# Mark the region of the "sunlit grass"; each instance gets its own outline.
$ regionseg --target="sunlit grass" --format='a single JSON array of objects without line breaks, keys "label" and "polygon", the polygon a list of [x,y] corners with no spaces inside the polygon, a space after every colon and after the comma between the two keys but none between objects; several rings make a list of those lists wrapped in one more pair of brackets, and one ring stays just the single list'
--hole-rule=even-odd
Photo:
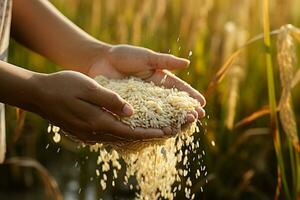
[{"label": "sunlit grass", "polygon": [[[276,102],[281,94],[281,89],[276,59],[276,52],[271,39],[276,38],[282,25],[291,23],[299,28],[300,18],[299,12],[293,11],[299,4],[299,0],[286,0],[283,6],[281,1],[277,0],[263,1],[232,0],[228,1],[218,0],[176,0],[172,1],[162,0],[145,1],[133,0],[126,1],[116,0],[107,1],[103,0],[86,1],[80,0],[52,0],[54,4],[73,21],[95,37],[109,43],[126,43],[144,46],[160,52],[167,52],[191,59],[191,68],[176,73],[206,95],[207,99],[207,113],[211,118],[203,120],[209,124],[201,130],[206,133],[201,136],[202,144],[207,153],[206,158],[210,180],[207,185],[204,178],[193,179],[193,184],[199,187],[194,189],[199,197],[205,196],[209,199],[236,198],[240,199],[247,195],[256,199],[268,199],[275,196],[287,199],[296,199],[300,191],[300,166],[299,151],[289,135],[282,128],[282,123],[277,116],[279,108]],[[61,68],[32,53],[14,43],[11,47],[10,56],[10,61],[16,64],[37,71],[49,73]],[[229,111],[228,95],[231,90],[230,81],[233,76],[228,76],[232,67],[237,64],[243,69],[244,77],[239,82],[236,91],[238,97],[235,104],[234,116],[230,120],[230,126],[226,125],[226,121]],[[33,130],[41,134],[40,140],[45,140],[46,122],[36,118],[31,115],[26,115],[25,125],[29,123]],[[225,28],[227,23],[231,23],[239,30],[244,30],[249,42],[241,43],[237,33],[226,33]],[[84,188],[87,184],[85,175],[89,172],[89,168],[83,167],[81,172],[80,187]],[[233,40],[233,48],[225,52],[225,44],[230,42],[226,34]],[[297,87],[300,75],[295,74],[293,81],[293,87]],[[299,30],[294,30],[291,34],[295,39],[300,38]],[[293,97],[295,104],[300,97],[300,93],[294,92]],[[300,111],[292,107],[297,120],[300,115]],[[22,134],[18,141],[27,140]],[[216,146],[211,146],[211,140],[216,141]],[[13,127],[14,123],[9,121],[8,127]],[[268,114],[272,115],[271,119],[264,117]],[[204,193],[200,191],[200,186],[204,187]],[[11,120],[13,115],[9,114],[7,118]],[[84,190],[80,195],[84,200]],[[276,154],[277,162],[272,158]],[[38,152],[43,147],[36,147]],[[270,126],[273,134],[269,133]],[[83,155],[81,160],[85,160]]]}]

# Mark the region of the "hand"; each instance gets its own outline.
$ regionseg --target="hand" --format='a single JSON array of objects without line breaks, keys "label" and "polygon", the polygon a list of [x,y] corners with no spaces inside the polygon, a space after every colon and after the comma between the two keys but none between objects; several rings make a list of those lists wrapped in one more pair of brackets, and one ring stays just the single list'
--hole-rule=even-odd
[{"label": "hand", "polygon": [[170,128],[164,129],[166,130],[137,128],[133,130],[128,126],[119,121],[116,116],[130,116],[133,112],[132,107],[123,99],[117,94],[100,86],[97,82],[87,76],[77,72],[71,71],[63,71],[48,75],[35,75],[34,80],[39,89],[33,111],[39,114],[53,124],[59,126],[65,131],[72,134],[82,141],[89,142],[112,142],[118,140],[141,140],[151,138],[157,138],[172,134]]},{"label": "hand", "polygon": [[[206,102],[202,95],[188,84],[171,73],[167,70],[183,69],[189,65],[189,61],[185,59],[176,57],[168,54],[157,53],[148,49],[144,48],[127,45],[117,45],[110,47],[107,54],[95,60],[93,65],[89,68],[88,75],[94,77],[100,74],[109,78],[113,78],[117,79],[126,77],[127,76],[134,76],[139,77],[147,81],[151,81],[158,85],[162,85],[168,88],[176,87],[178,90],[185,91],[192,97],[196,99],[200,102],[201,107],[196,109],[197,112],[192,112],[193,116],[189,115],[187,121],[188,122],[193,122],[197,117],[201,118],[205,116],[205,112],[203,108]],[[162,84],[161,80],[166,76],[167,78]]]}]

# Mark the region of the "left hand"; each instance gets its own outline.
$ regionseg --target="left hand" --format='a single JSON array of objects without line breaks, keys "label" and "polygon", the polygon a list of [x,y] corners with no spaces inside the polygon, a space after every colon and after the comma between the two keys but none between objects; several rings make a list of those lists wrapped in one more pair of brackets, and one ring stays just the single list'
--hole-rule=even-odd
[{"label": "left hand", "polygon": [[[144,48],[127,45],[116,45],[110,47],[106,56],[101,57],[99,56],[90,67],[88,71],[88,76],[94,77],[98,75],[102,75],[109,78],[121,79],[127,76],[135,76],[140,78],[146,81],[151,81],[158,85],[162,85],[168,88],[176,87],[178,90],[185,91],[192,97],[196,99],[200,102],[201,107],[196,109],[197,113],[195,111],[194,114],[195,118],[201,118],[205,116],[205,112],[203,108],[206,103],[205,98],[198,91],[193,88],[187,83],[177,77],[168,70],[184,69],[190,64],[189,60],[181,58],[179,58],[169,54],[158,53],[148,49]],[[161,81],[165,76],[167,76],[166,80],[162,84]]]}]

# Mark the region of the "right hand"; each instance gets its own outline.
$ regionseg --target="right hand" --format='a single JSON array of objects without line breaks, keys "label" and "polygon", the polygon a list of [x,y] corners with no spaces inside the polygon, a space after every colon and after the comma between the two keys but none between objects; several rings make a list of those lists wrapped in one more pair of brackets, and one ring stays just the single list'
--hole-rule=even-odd
[{"label": "right hand", "polygon": [[77,72],[71,71],[62,71],[48,75],[42,74],[37,75],[34,79],[39,88],[34,112],[36,112],[44,118],[50,121],[50,123],[57,126],[76,137],[76,138],[85,142],[113,142],[117,140],[122,140],[129,141],[165,137],[175,134],[169,126],[163,129],[155,129],[135,128],[134,130],[117,119],[117,116],[129,116],[133,114],[133,108],[123,99],[116,93],[101,86],[95,81],[87,76]]}]

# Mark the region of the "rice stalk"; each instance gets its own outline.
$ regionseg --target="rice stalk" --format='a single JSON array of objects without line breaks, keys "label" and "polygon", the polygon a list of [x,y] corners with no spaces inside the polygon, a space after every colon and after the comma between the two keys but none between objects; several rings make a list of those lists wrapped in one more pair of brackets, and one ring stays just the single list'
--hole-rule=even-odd
[{"label": "rice stalk", "polygon": [[277,167],[277,175],[278,173],[277,178],[277,185],[275,193],[274,200],[278,200],[280,196],[280,192],[282,188],[282,185],[281,172],[279,169],[279,167]]},{"label": "rice stalk", "polygon": [[191,49],[199,38],[200,33],[201,34],[205,34],[205,30],[207,23],[207,17],[209,12],[212,8],[214,0],[203,0],[201,2],[197,1],[200,10],[195,10],[193,11],[198,11],[194,13],[194,17],[193,17],[189,33],[188,32],[187,44],[187,48],[190,49]]},{"label": "rice stalk", "polygon": [[230,56],[218,71],[214,76],[210,82],[209,83],[207,90],[205,92],[205,96],[208,97],[215,88],[223,79],[227,73],[229,69],[229,68],[235,60],[240,54],[242,52],[243,48],[240,48],[237,50],[232,54]]},{"label": "rice stalk", "polygon": [[92,34],[98,36],[100,34],[101,26],[101,21],[102,19],[101,14],[101,10],[102,6],[103,6],[101,1],[95,1],[93,5],[92,4],[91,18],[90,29]]},{"label": "rice stalk", "polygon": [[53,200],[63,200],[63,197],[61,193],[57,183],[55,179],[49,174],[46,168],[42,166],[39,162],[33,159],[24,157],[14,157],[10,158],[5,161],[5,164],[16,166],[24,167],[29,168],[27,167],[35,169],[38,173],[44,184],[45,193],[46,195],[46,199]]},{"label": "rice stalk", "polygon": [[117,8],[117,2],[115,0],[112,0],[108,1],[102,1],[105,2],[105,17],[106,15],[108,19],[112,19],[116,16],[113,16],[116,14],[118,6]]},{"label": "rice stalk", "polygon": [[[236,123],[234,127],[237,128],[248,124],[257,119],[270,113],[270,112],[269,108],[263,108],[259,110],[254,112]],[[281,73],[282,78],[280,79],[284,80],[286,86],[284,87],[287,88],[287,85],[289,90],[293,89],[299,82],[300,80],[300,69],[298,69],[294,74],[294,71],[289,69],[289,71],[284,73],[289,73],[289,75],[284,75]],[[294,51],[294,47],[293,46],[291,50],[285,50],[290,52],[289,53],[285,53],[285,51],[279,49],[279,51],[282,51],[280,58],[279,65],[283,67],[282,71],[287,70],[282,66],[285,66],[284,62],[291,62],[289,61],[295,62],[296,56]],[[284,27],[288,28],[289,41],[290,40],[292,40],[291,35],[295,39],[296,39],[298,31],[299,30],[291,25],[287,25]],[[286,94],[287,89],[284,89],[283,94],[284,98],[282,97],[280,101],[279,106],[277,107],[277,111],[281,110],[285,113],[284,108],[280,108],[280,105],[285,104],[282,102],[286,101],[289,102],[290,100],[289,94]],[[284,30],[276,30],[272,32],[279,35],[282,31],[287,32]],[[287,60],[283,62],[284,56],[287,57],[287,56],[291,58],[284,58]],[[297,145],[295,146],[298,151],[299,151]],[[293,77],[290,77],[292,73]],[[295,124],[291,126],[295,127]]]},{"label": "rice stalk", "polygon": [[[270,32],[269,9],[269,0],[264,0],[263,3],[263,19],[264,39],[265,49],[266,67],[267,71],[268,93],[269,97],[270,115],[270,127],[273,133],[274,146],[275,148],[278,166],[278,169],[280,173],[278,176],[281,174],[281,178],[283,187],[285,194],[286,199],[290,200],[291,198],[288,187],[285,172],[284,160],[283,159],[281,143],[280,135],[278,126],[278,122],[276,108],[276,99],[274,79],[273,67],[271,55],[271,47]],[[280,187],[280,183],[278,182],[276,187]]]},{"label": "rice stalk", "polygon": [[229,81],[229,90],[227,106],[228,108],[227,115],[225,121],[225,123],[228,129],[231,130],[232,130],[236,113],[236,107],[238,99],[239,85],[242,73],[242,69],[240,65],[234,65],[229,76],[230,80]]},{"label": "rice stalk", "polygon": [[118,28],[116,32],[117,36],[117,40],[121,43],[128,43],[128,28],[125,20],[124,17],[120,16],[118,16],[117,19]]},{"label": "rice stalk", "polygon": [[193,12],[189,12],[192,6],[193,8],[193,4],[192,0],[187,0],[183,2],[181,2],[181,13],[182,13],[180,17],[179,28],[180,37],[186,39],[184,38],[188,38],[190,29],[192,23],[193,17]]},{"label": "rice stalk", "polygon": [[13,138],[12,140],[14,145],[20,137],[21,136],[24,125],[25,118],[26,112],[23,110],[19,108],[16,108],[16,126],[14,132]]},{"label": "rice stalk", "polygon": [[[224,78],[226,76],[229,69],[232,65],[234,63],[235,59],[237,59],[244,49],[255,42],[260,40],[264,38],[264,34],[260,34],[255,36],[249,40],[243,45],[241,46],[232,53],[227,59],[224,63],[215,74],[211,80],[210,80],[207,88],[205,92],[205,96],[208,97],[213,91],[217,86]],[[279,29],[278,31],[277,29],[271,32],[270,31],[270,36],[273,36],[279,34]]]},{"label": "rice stalk", "polygon": [[[242,65],[245,65],[245,56],[240,56],[232,67],[228,75],[228,89],[229,87],[227,106],[228,110],[227,111],[227,115],[225,121],[226,127],[230,130],[232,130],[236,113],[236,107],[238,99],[239,87],[241,81],[243,77],[244,71]],[[235,34],[231,34],[234,39],[234,45],[238,47],[246,42],[246,32],[240,29],[237,29]]]},{"label": "rice stalk", "polygon": [[[228,87],[226,88],[229,88],[228,94],[226,94],[227,104],[227,106],[225,124],[230,131],[232,127],[232,122],[234,118],[235,112],[235,108],[237,97],[238,84],[238,80],[236,74],[238,68],[239,68],[237,64],[234,64],[232,68],[229,70],[228,75]],[[235,23],[233,22],[227,22],[225,25],[225,38],[223,50],[222,49],[223,54],[222,56],[224,61],[232,52],[233,52],[236,47],[237,28]],[[236,63],[238,62],[238,58],[235,62]]]},{"label": "rice stalk", "polygon": [[132,32],[132,36],[131,40],[133,44],[137,45],[140,44],[141,40],[142,32],[143,21],[147,14],[148,13],[150,13],[149,8],[151,8],[152,2],[153,1],[144,1],[140,6],[139,10],[135,16],[133,22]]},{"label": "rice stalk", "polygon": [[149,24],[148,32],[152,34],[156,31],[159,26],[157,25],[163,21],[163,18],[166,12],[167,7],[168,3],[167,0],[156,0],[155,3],[155,11],[153,16],[149,18],[151,19],[151,20]]},{"label": "rice stalk", "polygon": [[235,45],[236,41],[235,41],[237,34],[237,28],[236,23],[230,21],[226,23],[224,27],[225,31],[225,36],[222,52],[222,61],[225,62],[226,60],[232,53],[236,47]]}]

